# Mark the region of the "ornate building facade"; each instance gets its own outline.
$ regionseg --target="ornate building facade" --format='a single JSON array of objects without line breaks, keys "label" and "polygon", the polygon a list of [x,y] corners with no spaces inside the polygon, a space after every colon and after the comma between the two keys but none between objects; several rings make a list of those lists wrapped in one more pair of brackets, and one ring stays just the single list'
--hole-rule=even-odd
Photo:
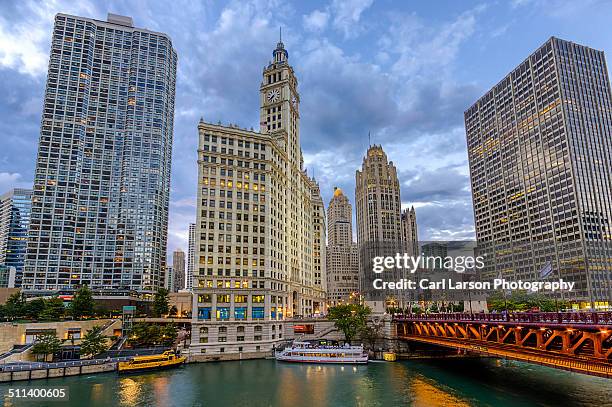
[{"label": "ornate building facade", "polygon": [[318,185],[304,170],[302,152],[300,147],[298,82],[292,67],[288,63],[288,54],[281,40],[273,53],[273,60],[264,68],[260,91],[260,132],[249,131],[233,125],[225,126],[199,121],[198,174],[198,194],[193,285],[194,296],[191,352],[205,358],[223,353],[256,353],[268,351],[281,339],[284,322],[287,318],[316,315],[325,311],[326,284],[325,269],[325,212]]},{"label": "ornate building facade", "polygon": [[416,258],[420,253],[419,249],[418,232],[415,207],[413,207],[404,209],[401,213],[401,228],[402,238],[404,242],[404,251]]},{"label": "ornate building facade", "polygon": [[[395,306],[402,305],[406,295],[406,290],[400,290],[393,292],[386,290],[372,290],[373,279],[380,277],[372,271],[372,258],[382,256],[394,256],[398,253],[404,253],[404,243],[402,238],[400,185],[397,175],[397,170],[393,162],[389,161],[381,146],[371,145],[364,157],[361,170],[356,170],[356,188],[355,193],[356,203],[357,236],[359,255],[360,281],[360,290],[366,301],[372,301],[377,303],[375,307],[379,307],[379,302],[385,301],[387,306]],[[385,271],[383,278],[388,281],[397,281],[404,276],[401,270],[393,269]]]},{"label": "ornate building facade", "polygon": [[347,302],[359,292],[359,271],[357,245],[353,240],[352,221],[352,207],[347,197],[340,188],[335,188],[333,196],[328,206],[327,213],[328,231],[327,236],[328,240],[327,251],[327,281],[328,293],[327,297],[329,305],[335,305],[342,302]]}]

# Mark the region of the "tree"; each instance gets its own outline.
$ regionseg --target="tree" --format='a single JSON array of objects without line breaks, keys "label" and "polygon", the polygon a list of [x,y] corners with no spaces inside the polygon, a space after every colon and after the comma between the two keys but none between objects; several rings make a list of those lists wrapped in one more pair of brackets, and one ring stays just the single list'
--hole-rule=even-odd
[{"label": "tree", "polygon": [[42,320],[57,320],[61,319],[64,315],[65,311],[64,302],[61,298],[57,297],[53,297],[45,301],[45,305],[44,310],[39,314],[38,318]]},{"label": "tree", "polygon": [[370,325],[366,325],[361,331],[361,335],[360,335],[362,339],[365,343],[366,347],[370,349],[374,349],[376,343],[381,337],[381,332],[382,328],[380,324],[372,324]]},{"label": "tree", "polygon": [[94,311],[94,301],[92,292],[86,284],[76,291],[73,297],[72,301],[70,305],[70,309],[72,316],[76,319],[80,319],[84,316],[89,316],[93,315]]},{"label": "tree", "polygon": [[20,291],[13,294],[8,298],[4,307],[4,313],[8,319],[14,319],[23,316],[24,310],[26,303],[26,299],[24,293]]},{"label": "tree", "polygon": [[53,333],[49,333],[38,336],[31,349],[32,354],[37,355],[37,357],[42,356],[44,361],[46,361],[48,355],[52,355],[58,352],[61,348],[61,342],[59,338]]},{"label": "tree", "polygon": [[169,346],[173,344],[177,337],[178,333],[177,327],[173,324],[167,324],[160,329],[161,338],[159,338],[159,342],[165,346]]},{"label": "tree", "polygon": [[157,345],[171,346],[178,336],[177,328],[173,324],[169,324],[162,326],[144,323],[139,323],[134,325],[128,340],[131,345],[137,347],[149,347]]},{"label": "tree", "polygon": [[102,326],[95,326],[87,331],[83,338],[80,348],[81,350],[81,355],[88,356],[92,357],[98,354],[107,350],[107,337],[102,334]]},{"label": "tree", "polygon": [[358,304],[342,304],[329,308],[328,313],[328,319],[334,322],[336,327],[344,333],[346,341],[350,343],[353,338],[366,326],[366,321],[368,316],[371,312],[371,308]]},{"label": "tree", "polygon": [[155,294],[153,305],[153,317],[160,317],[169,313],[169,302],[168,297],[169,291],[161,287]]},{"label": "tree", "polygon": [[35,298],[28,302],[23,306],[23,316],[32,319],[37,319],[41,315],[45,308],[45,300],[42,298]]},{"label": "tree", "polygon": [[146,347],[155,345],[161,336],[159,326],[155,325],[151,325],[146,323],[139,323],[134,325],[130,334],[129,341],[131,345],[135,346]]}]

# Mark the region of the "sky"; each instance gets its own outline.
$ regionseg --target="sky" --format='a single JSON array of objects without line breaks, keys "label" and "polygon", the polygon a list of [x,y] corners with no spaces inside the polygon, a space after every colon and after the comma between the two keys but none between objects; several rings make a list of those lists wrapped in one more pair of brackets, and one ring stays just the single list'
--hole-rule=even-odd
[{"label": "sky", "polygon": [[54,14],[60,12],[104,20],[108,12],[131,16],[136,26],[169,34],[179,57],[177,83],[168,250],[187,249],[188,224],[195,221],[197,180],[197,124],[199,120],[259,128],[259,88],[263,67],[269,62],[278,39],[279,26],[283,28],[283,40],[299,82],[301,122],[301,142],[307,169],[319,182],[326,205],[336,186],[341,187],[354,203],[355,170],[361,166],[371,132],[372,143],[381,144],[398,169],[403,207],[416,206],[420,240],[474,238],[474,227],[463,116],[464,111],[552,35],[610,53],[612,49],[612,2],[539,0],[486,1],[425,1],[355,0],[322,2],[245,0],[225,2],[52,0],[54,1],[0,1],[0,194],[13,187],[32,187]]}]

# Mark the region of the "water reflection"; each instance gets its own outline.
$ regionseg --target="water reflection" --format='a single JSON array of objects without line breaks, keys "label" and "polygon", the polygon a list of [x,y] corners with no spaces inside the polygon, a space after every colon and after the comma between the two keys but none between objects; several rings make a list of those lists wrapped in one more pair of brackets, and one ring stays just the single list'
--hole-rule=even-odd
[{"label": "water reflection", "polygon": [[470,406],[470,403],[438,387],[419,377],[415,377],[410,382],[410,392],[412,396],[412,405],[418,407],[458,406]]},{"label": "water reflection", "polygon": [[[371,363],[366,366],[308,365],[280,363],[268,360],[195,364],[172,370],[142,374],[127,377],[110,374],[62,378],[39,382],[42,387],[69,386],[70,402],[53,404],[72,407],[123,406],[244,406],[253,407],[286,406],[290,407],[349,406],[377,407],[396,406],[485,406],[580,405],[606,405],[612,398],[612,387],[608,380],[590,377],[521,363],[490,360],[448,359],[389,363]],[[32,403],[4,398],[5,406],[31,406]],[[17,385],[1,384],[0,394],[7,394],[8,389]],[[37,382],[20,384],[27,387]]]}]

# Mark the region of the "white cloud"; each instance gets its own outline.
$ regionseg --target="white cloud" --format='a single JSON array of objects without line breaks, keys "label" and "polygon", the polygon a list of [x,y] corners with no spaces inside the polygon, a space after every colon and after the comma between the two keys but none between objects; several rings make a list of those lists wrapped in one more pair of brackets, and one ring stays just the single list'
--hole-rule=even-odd
[{"label": "white cloud", "polygon": [[14,188],[32,188],[34,182],[27,182],[22,179],[22,174],[18,173],[0,172],[0,195],[7,191]]},{"label": "white cloud", "polygon": [[23,14],[26,18],[14,20],[5,15],[0,18],[0,67],[15,69],[22,73],[37,77],[46,74],[48,63],[48,54],[51,41],[51,36],[54,20],[54,16],[57,12],[71,10],[76,14],[83,15],[92,15],[93,8],[89,2],[85,1],[63,3],[59,1],[39,2],[31,0],[21,2],[16,5],[16,12]]},{"label": "white cloud", "polygon": [[343,34],[345,38],[354,38],[362,31],[363,27],[359,25],[362,13],[366,10],[373,4],[373,0],[334,0],[331,5],[331,9],[334,15],[333,26]]},{"label": "white cloud", "polygon": [[319,32],[323,31],[327,27],[329,18],[329,13],[325,11],[315,10],[311,13],[303,16],[304,28],[308,31],[315,32]]}]

